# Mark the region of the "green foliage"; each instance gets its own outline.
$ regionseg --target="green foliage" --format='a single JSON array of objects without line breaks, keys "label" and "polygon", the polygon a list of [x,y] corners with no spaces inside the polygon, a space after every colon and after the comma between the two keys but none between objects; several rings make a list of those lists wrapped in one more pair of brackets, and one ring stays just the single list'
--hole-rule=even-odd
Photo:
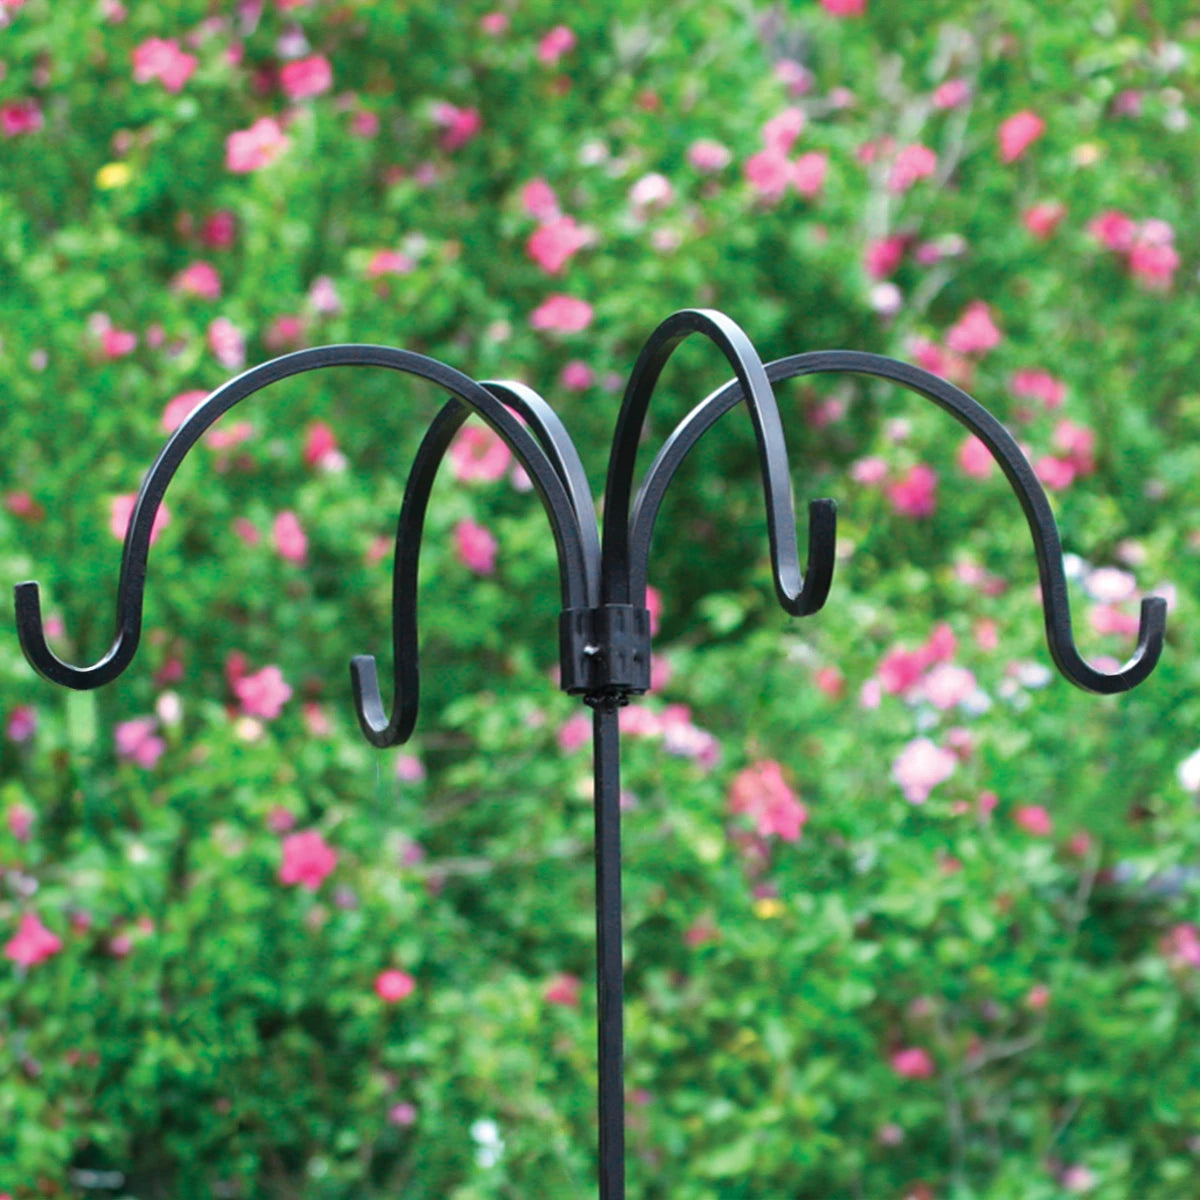
[{"label": "green foliage", "polygon": [[[647,333],[674,308],[713,305],[741,322],[765,358],[836,345],[920,358],[964,385],[1013,429],[1048,484],[1068,551],[1077,636],[1088,659],[1129,655],[1138,594],[1170,587],[1174,603],[1162,666],[1135,694],[1098,699],[1049,676],[1029,535],[1003,477],[969,475],[949,417],[880,382],[823,377],[780,388],[798,496],[840,500],[840,565],[828,609],[797,626],[775,609],[751,422],[734,411],[696,448],[663,505],[650,578],[663,597],[661,692],[633,709],[624,745],[630,1194],[654,1200],[842,1197],[1173,1199],[1193,1192],[1200,1152],[1200,833],[1194,814],[1200,665],[1194,633],[1200,540],[1196,133],[1200,26],[1186,4],[932,0],[781,5],[599,3],[570,10],[575,45],[541,45],[566,10],[534,0],[488,23],[479,4],[0,2],[0,500],[0,582],[39,577],[65,659],[92,662],[107,648],[118,553],[112,511],[162,446],[166,403],[285,350],[336,341],[385,342],[436,356],[478,378],[520,378],[547,394],[575,436],[598,493],[623,379]],[[354,371],[287,380],[222,420],[178,476],[151,562],[144,641],[135,666],[110,689],[69,696],[36,680],[10,634],[0,640],[0,1188],[22,1197],[575,1198],[594,1189],[594,1032],[590,769],[581,711],[556,691],[556,556],[537,499],[511,478],[438,481],[422,556],[422,715],[415,746],[379,755],[362,744],[349,709],[345,661],[389,640],[391,540],[407,465],[441,396],[386,372]],[[646,465],[677,419],[729,373],[712,349],[688,343],[664,374],[643,454]],[[528,241],[541,224],[523,190],[539,179],[584,232],[556,274]],[[755,166],[770,122],[794,107],[805,126],[763,169],[793,163],[777,195]],[[584,332],[539,330],[530,317],[555,292],[593,306]],[[235,170],[235,136],[268,119],[285,140],[251,170]],[[337,854],[305,884],[287,881],[301,832]],[[291,692],[275,716],[237,682],[274,666]],[[333,81],[289,98],[283,66],[321,57]],[[780,818],[802,819],[798,838],[755,823],[770,762]],[[496,535],[494,570],[462,555],[464,521]],[[290,512],[306,535],[305,552],[282,553],[274,523]],[[1006,121],[1028,111],[1045,127],[1012,154]],[[914,745],[944,767],[940,783],[905,773]],[[32,963],[18,931],[34,916],[47,931]],[[900,180],[895,162],[916,145],[929,169]],[[410,996],[384,998],[386,971],[416,982]],[[729,150],[726,166],[697,159],[702,138]],[[331,429],[341,458],[313,450],[316,426]],[[173,91],[160,64],[195,57]],[[1038,205],[1062,209],[1037,232],[1026,215]],[[181,284],[199,261],[220,286]],[[794,163],[823,155],[820,186]],[[930,468],[937,493],[903,490]]]}]

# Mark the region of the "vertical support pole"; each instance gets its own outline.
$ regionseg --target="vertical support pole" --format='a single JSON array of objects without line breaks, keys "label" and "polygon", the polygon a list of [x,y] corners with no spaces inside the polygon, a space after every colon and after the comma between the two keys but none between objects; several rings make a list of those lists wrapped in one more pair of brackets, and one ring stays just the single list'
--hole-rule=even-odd
[{"label": "vertical support pole", "polygon": [[600,1200],[625,1200],[625,1186],[623,1046],[623,981],[620,819],[619,705],[614,699],[604,698],[595,703],[593,717],[594,791],[597,942],[599,1171]]}]

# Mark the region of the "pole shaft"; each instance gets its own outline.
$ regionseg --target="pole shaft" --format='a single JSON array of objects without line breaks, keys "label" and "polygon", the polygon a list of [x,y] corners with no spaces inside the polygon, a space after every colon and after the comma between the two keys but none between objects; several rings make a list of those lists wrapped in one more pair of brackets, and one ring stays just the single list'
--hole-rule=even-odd
[{"label": "pole shaft", "polygon": [[615,703],[601,703],[594,708],[593,723],[597,945],[599,1166],[600,1200],[625,1200],[623,1043],[623,981],[620,836],[620,781],[618,708]]}]

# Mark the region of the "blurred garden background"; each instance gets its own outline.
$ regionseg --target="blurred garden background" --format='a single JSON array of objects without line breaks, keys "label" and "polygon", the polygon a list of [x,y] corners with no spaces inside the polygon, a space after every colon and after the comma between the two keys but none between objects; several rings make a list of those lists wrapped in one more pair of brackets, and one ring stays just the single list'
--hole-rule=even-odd
[{"label": "blurred garden background", "polygon": [[[667,497],[654,550],[656,690],[624,714],[630,1195],[648,1200],[1178,1198],[1200,1196],[1200,663],[1194,630],[1200,569],[1200,127],[1200,18],[1187,0],[836,0],[453,4],[372,0],[0,0],[0,1194],[8,1197],[565,1199],[594,1193],[594,997],[589,734],[586,710],[556,690],[558,585],[546,515],[505,447],[475,421],[463,430],[436,488],[422,562],[422,711],[415,740],[395,752],[368,748],[352,716],[346,661],[370,651],[390,678],[390,561],[407,464],[442,395],[388,371],[340,371],[287,380],[220,421],[170,488],[151,558],[143,648],[118,684],[69,694],[34,677],[13,633],[11,583],[37,577],[59,654],[91,663],[109,646],[121,541],[142,473],[191,406],[240,369],[296,348],[338,341],[384,342],[436,356],[476,378],[518,378],[546,394],[574,434],[598,494],[624,379],[645,336],[674,309],[711,305],[740,322],[765,358],[833,346],[893,353],[961,384],[1013,430],[1049,492],[1063,534],[1077,635],[1085,658],[1110,670],[1134,651],[1140,595],[1169,598],[1168,641],[1158,672],[1128,696],[1092,697],[1057,677],[1045,646],[1031,538],[1010,487],[959,425],[918,397],[878,382],[824,376],[779,387],[798,501],[829,495],[840,503],[839,569],[825,610],[796,623],[774,601],[752,424],[736,411],[704,440]],[[645,454],[730,370],[713,348],[688,342],[663,376]]]}]

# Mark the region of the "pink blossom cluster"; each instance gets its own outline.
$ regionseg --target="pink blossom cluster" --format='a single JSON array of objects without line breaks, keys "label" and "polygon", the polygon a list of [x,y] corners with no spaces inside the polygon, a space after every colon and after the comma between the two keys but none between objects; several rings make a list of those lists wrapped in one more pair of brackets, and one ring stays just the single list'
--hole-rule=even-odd
[{"label": "pink blossom cluster", "polygon": [[1040,456],[1034,463],[1035,471],[1043,484],[1053,490],[1061,490],[1071,485],[1076,478],[1092,474],[1095,470],[1095,433],[1092,429],[1064,418],[1057,423],[1053,436],[1053,447],[1057,453]]},{"label": "pink blossom cluster", "polygon": [[282,846],[282,861],[279,871],[279,881],[286,885],[296,885],[315,892],[336,867],[338,854],[315,829],[291,834],[284,839]]},{"label": "pink blossom cluster", "polygon": [[327,58],[323,55],[317,54],[298,59],[287,63],[280,69],[279,76],[280,87],[290,100],[297,101],[314,97],[330,90],[333,84],[332,68]]},{"label": "pink blossom cluster", "polygon": [[851,476],[856,482],[866,486],[882,487],[893,510],[899,515],[914,519],[929,517],[936,510],[938,475],[933,468],[923,463],[915,463],[897,475],[882,457],[870,456],[856,461],[851,468]]},{"label": "pink blossom cluster", "polygon": [[444,151],[453,152],[469,142],[479,133],[482,127],[482,119],[479,110],[473,107],[459,107],[450,103],[443,102],[435,105],[432,111],[434,123],[442,129],[440,144]]},{"label": "pink blossom cluster", "polygon": [[472,423],[464,425],[452,442],[448,454],[454,477],[461,482],[494,482],[503,477],[510,467],[512,454],[506,442],[490,427]]},{"label": "pink blossom cluster", "polygon": [[[720,744],[714,735],[694,724],[689,706],[682,704],[670,704],[658,711],[646,704],[630,704],[620,710],[619,719],[621,731],[629,736],[661,738],[666,752],[690,759],[706,769],[712,768],[719,761],[721,752]],[[569,730],[565,724],[559,742],[567,749],[573,741],[577,742],[585,730],[578,726]]]},{"label": "pink blossom cluster", "polygon": [[804,197],[815,198],[822,191],[828,164],[824,151],[812,151],[802,154],[793,160],[789,158],[793,146],[806,125],[806,116],[801,108],[789,107],[767,121],[762,130],[764,148],[747,159],[743,169],[747,180],[761,199],[769,203],[777,203],[791,186]]},{"label": "pink blossom cluster", "polygon": [[52,957],[63,949],[62,939],[49,930],[42,922],[36,913],[26,912],[21,917],[17,932],[6,944],[4,950],[5,956],[18,965],[27,968],[34,966]]},{"label": "pink blossom cluster", "polygon": [[462,519],[455,525],[454,534],[456,554],[460,563],[475,574],[487,575],[494,574],[498,549],[497,540],[486,527],[470,519]]},{"label": "pink blossom cluster", "polygon": [[1023,110],[1006,119],[1002,124],[998,132],[998,138],[1002,160],[1006,163],[1011,163],[1021,159],[1033,143],[1043,136],[1046,126],[1044,120],[1031,110]]},{"label": "pink blossom cluster", "polygon": [[1174,245],[1174,229],[1168,222],[1156,219],[1138,221],[1118,210],[1107,210],[1088,224],[1088,232],[1104,247],[1121,257],[1132,277],[1146,290],[1166,292],[1171,289],[1180,260]]},{"label": "pink blossom cluster", "polygon": [[196,69],[199,62],[195,56],[182,50],[176,39],[164,39],[153,37],[139,44],[132,52],[133,76],[136,82],[143,83],[158,80],[168,92],[177,93],[184,87]]},{"label": "pink blossom cluster", "polygon": [[44,120],[41,108],[35,100],[23,99],[0,104],[0,134],[7,138],[12,138],[38,132],[43,126]]},{"label": "pink blossom cluster", "polygon": [[808,818],[808,811],[784,777],[781,764],[775,760],[759,760],[737,773],[730,786],[728,800],[730,813],[749,817],[759,837],[777,836],[788,842],[798,841],[803,827]]},{"label": "pink blossom cluster", "polygon": [[151,715],[125,721],[116,726],[114,734],[117,754],[119,758],[135,763],[145,769],[153,769],[167,748],[164,740],[157,735],[158,720]]}]

